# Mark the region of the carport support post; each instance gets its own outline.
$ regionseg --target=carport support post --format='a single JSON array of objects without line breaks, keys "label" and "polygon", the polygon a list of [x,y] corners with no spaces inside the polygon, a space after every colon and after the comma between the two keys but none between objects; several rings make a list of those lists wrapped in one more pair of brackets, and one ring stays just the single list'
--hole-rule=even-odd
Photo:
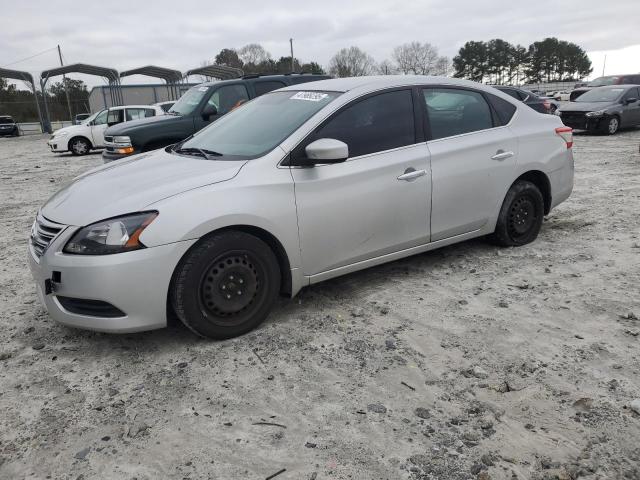
[{"label": "carport support post", "polygon": [[38,117],[41,125],[41,129],[44,134],[45,131],[45,119],[43,118],[42,113],[39,102],[38,96],[38,92],[34,82],[31,82],[32,90],[35,100],[35,105],[36,103]]},{"label": "carport support post", "polygon": [[48,107],[46,96],[46,84],[48,77],[40,81],[43,98],[45,113],[44,123],[43,127],[44,133],[48,133],[51,134],[52,132]]}]

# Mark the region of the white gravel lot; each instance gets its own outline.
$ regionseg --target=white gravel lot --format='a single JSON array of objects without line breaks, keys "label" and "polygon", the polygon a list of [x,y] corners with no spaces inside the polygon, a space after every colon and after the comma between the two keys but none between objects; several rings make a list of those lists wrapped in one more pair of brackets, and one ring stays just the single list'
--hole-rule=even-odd
[{"label": "white gravel lot", "polygon": [[640,129],[610,137],[583,135],[575,136],[576,177],[574,195],[547,218],[537,242],[518,249],[500,249],[478,239],[322,283],[303,291],[295,300],[283,299],[263,327],[241,338],[217,343],[198,339],[179,325],[160,331],[120,336],[73,330],[54,323],[39,305],[26,263],[26,240],[38,206],[72,177],[102,162],[99,153],[80,158],[49,153],[43,136],[0,139],[0,479],[265,479],[277,473],[276,479],[640,479],[640,416],[630,406],[640,395]]}]

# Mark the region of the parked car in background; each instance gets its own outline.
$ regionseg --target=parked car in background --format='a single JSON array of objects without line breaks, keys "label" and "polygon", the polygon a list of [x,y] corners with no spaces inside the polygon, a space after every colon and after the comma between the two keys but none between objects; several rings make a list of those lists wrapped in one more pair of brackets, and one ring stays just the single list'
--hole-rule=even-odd
[{"label": "parked car in background", "polygon": [[154,103],[153,105],[161,107],[165,112],[169,111],[171,107],[175,104],[175,101],[173,100],[169,101],[166,101]]},{"label": "parked car in background", "polygon": [[496,85],[495,88],[526,104],[527,105],[540,113],[552,113],[551,102],[543,99],[539,97],[532,92],[511,86]]},{"label": "parked car in background", "polygon": [[20,136],[20,131],[18,126],[14,120],[11,116],[0,116],[0,136]]},{"label": "parked car in background", "polygon": [[160,116],[165,114],[161,107],[149,105],[129,105],[113,107],[102,110],[91,116],[80,124],[62,128],[54,132],[47,143],[52,151],[56,153],[70,152],[75,155],[87,155],[91,150],[104,148],[104,134],[106,129],[111,126],[139,119]]},{"label": "parked car in background", "polygon": [[236,79],[204,83],[191,88],[170,108],[166,117],[145,120],[110,128],[106,134],[106,147],[102,155],[105,163],[133,154],[161,148],[184,139],[251,99],[286,86],[330,78],[324,75],[298,74],[288,74],[286,75],[249,75]]},{"label": "parked car in background", "polygon": [[522,246],[537,239],[545,214],[570,196],[573,184],[572,132],[554,115],[541,115],[494,88],[461,79],[417,76],[347,77],[288,87],[262,96],[226,115],[192,137],[173,146],[103,166],[85,173],[52,197],[38,212],[29,243],[29,262],[40,298],[53,319],[71,326],[109,332],[130,332],[165,327],[168,307],[197,335],[221,339],[236,336],[255,328],[267,317],[279,292],[293,297],[304,286],[379,264],[487,234],[500,246]]},{"label": "parked car in background", "polygon": [[570,101],[570,92],[566,91],[559,91],[554,94],[553,97],[556,101]]},{"label": "parked car in background", "polygon": [[587,83],[586,86],[575,88],[570,95],[570,101],[574,101],[579,97],[590,90],[601,86],[624,85],[640,85],[640,74],[626,74],[624,75],[616,75],[599,77]]},{"label": "parked car in background", "polygon": [[77,114],[74,118],[73,124],[75,125],[79,125],[80,124],[85,120],[91,116],[91,114],[89,113],[79,113],[81,114]]},{"label": "parked car in background", "polygon": [[632,85],[617,85],[613,86],[593,88],[579,97],[575,101],[560,108],[557,112],[566,126],[576,129],[601,132],[610,135],[615,134],[620,128],[636,126],[640,125],[640,87]]}]

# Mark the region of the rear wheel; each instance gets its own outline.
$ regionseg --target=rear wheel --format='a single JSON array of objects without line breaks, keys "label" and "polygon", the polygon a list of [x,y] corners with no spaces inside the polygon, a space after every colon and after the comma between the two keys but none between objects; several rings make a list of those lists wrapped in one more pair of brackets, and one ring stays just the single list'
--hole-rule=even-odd
[{"label": "rear wheel", "polygon": [[270,247],[257,237],[241,232],[228,231],[213,235],[198,243],[182,260],[175,271],[171,289],[171,301],[176,314],[184,324],[198,335],[216,339],[224,339],[238,336],[251,330],[257,326],[268,316],[280,288],[280,271],[277,259]]},{"label": "rear wheel", "polygon": [[544,213],[544,198],[536,185],[528,181],[521,180],[513,184],[507,193],[500,211],[495,231],[492,237],[495,243],[504,246],[520,246],[534,241],[537,237],[542,224]]},{"label": "rear wheel", "polygon": [[73,155],[79,156],[89,154],[91,146],[90,142],[86,139],[82,137],[75,137],[69,141],[69,149]]}]

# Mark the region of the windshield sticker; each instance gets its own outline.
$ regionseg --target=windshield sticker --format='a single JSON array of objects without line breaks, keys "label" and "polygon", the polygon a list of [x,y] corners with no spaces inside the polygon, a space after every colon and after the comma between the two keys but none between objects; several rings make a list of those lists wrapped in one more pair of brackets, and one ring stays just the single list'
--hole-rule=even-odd
[{"label": "windshield sticker", "polygon": [[325,93],[313,92],[298,92],[289,99],[300,100],[318,102],[329,96]]}]

